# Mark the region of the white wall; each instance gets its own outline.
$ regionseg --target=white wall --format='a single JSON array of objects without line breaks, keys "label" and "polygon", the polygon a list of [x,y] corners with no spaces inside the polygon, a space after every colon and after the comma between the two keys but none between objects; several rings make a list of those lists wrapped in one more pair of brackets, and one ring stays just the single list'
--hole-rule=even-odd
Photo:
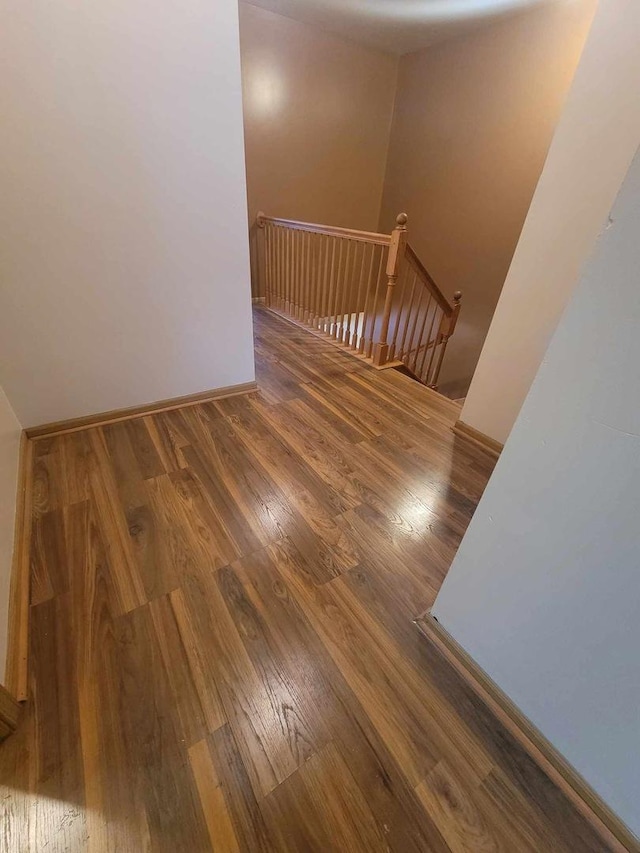
[{"label": "white wall", "polygon": [[6,0],[3,9],[3,46],[0,64],[0,283],[0,381],[24,426],[153,401],[253,380],[253,371],[237,0],[187,0],[158,3],[151,0],[121,0],[84,4],[50,0]]},{"label": "white wall", "polygon": [[4,683],[7,641],[9,593],[14,537],[14,529],[17,489],[17,476],[21,428],[2,388],[0,388],[0,684]]},{"label": "white wall", "polygon": [[640,4],[635,0],[601,0],[522,232],[460,417],[463,421],[502,443],[506,440],[595,239],[618,190],[640,138]]},{"label": "white wall", "polygon": [[640,524],[640,287],[640,152],[636,157],[591,261],[559,326],[511,436],[433,608],[433,614],[630,827],[640,837]]}]

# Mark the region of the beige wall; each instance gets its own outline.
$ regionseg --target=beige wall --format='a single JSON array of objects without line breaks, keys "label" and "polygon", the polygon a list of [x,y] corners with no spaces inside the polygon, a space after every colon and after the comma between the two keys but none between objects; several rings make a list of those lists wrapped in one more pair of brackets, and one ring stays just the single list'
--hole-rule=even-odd
[{"label": "beige wall", "polygon": [[608,212],[640,139],[640,4],[635,0],[608,0],[600,4],[581,59],[501,295],[461,417],[467,423],[498,441],[505,442],[542,360],[548,344],[599,231],[605,226]]},{"label": "beige wall", "polygon": [[0,110],[4,129],[0,139],[0,380],[17,415],[25,426],[124,407],[252,380],[254,376],[250,298],[237,0],[184,0],[180,3],[154,3],[149,0],[116,0],[82,5],[35,0],[28,3],[10,2],[11,12],[3,16],[3,70],[0,76]]},{"label": "beige wall", "polygon": [[7,643],[9,591],[14,539],[14,527],[16,504],[17,475],[21,427],[1,387],[0,390],[0,684],[4,683]]},{"label": "beige wall", "polygon": [[252,225],[260,208],[270,215],[375,231],[378,223],[396,81],[397,58],[337,37],[313,27],[245,3],[240,3],[240,22],[249,218]]},{"label": "beige wall", "polygon": [[381,230],[388,230],[399,210],[409,213],[410,241],[446,296],[458,289],[464,293],[461,317],[445,359],[440,385],[443,392],[459,397],[465,393],[477,362],[565,97],[571,82],[596,4],[596,0],[564,0],[485,27],[473,34],[401,58],[396,101],[382,207]]}]

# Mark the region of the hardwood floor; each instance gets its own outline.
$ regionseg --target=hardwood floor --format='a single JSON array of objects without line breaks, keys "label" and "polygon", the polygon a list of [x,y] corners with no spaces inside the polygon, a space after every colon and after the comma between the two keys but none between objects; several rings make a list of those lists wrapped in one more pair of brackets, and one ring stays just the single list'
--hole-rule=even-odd
[{"label": "hardwood floor", "polygon": [[258,307],[255,311],[259,393],[37,441],[33,507],[30,699],[19,730],[0,747],[2,851],[287,851],[602,851],[604,847],[587,824],[416,629],[412,621],[432,603],[491,471],[490,460],[450,433],[459,409],[396,372],[380,372]]}]

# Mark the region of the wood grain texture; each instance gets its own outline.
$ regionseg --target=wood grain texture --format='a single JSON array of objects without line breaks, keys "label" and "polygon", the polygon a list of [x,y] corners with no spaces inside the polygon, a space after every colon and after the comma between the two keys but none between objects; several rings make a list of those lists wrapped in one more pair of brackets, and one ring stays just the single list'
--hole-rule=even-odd
[{"label": "wood grain texture", "polygon": [[587,818],[593,822],[612,849],[620,850],[631,849],[635,841],[626,828],[601,800],[589,785],[517,707],[509,699],[430,613],[425,613],[416,621],[419,628],[438,650],[456,669],[506,728],[511,732],[538,764]]},{"label": "wood grain texture", "polygon": [[33,497],[34,492],[33,479],[34,446],[23,431],[21,438],[18,470],[14,546],[9,594],[8,628],[7,635],[7,654],[5,666],[5,686],[12,697],[18,701],[26,700],[28,693],[28,667],[31,537]]},{"label": "wood grain texture", "polygon": [[601,853],[606,847],[585,818],[529,757],[450,665],[418,631],[413,620],[431,606],[492,469],[492,460],[451,434],[459,408],[396,371],[380,372],[265,310],[254,306],[259,393],[200,404],[33,441],[31,652],[29,695],[17,729],[0,748],[3,819],[1,849],[27,851],[306,851],[394,851],[412,853],[482,850]]},{"label": "wood grain texture", "polygon": [[19,718],[20,707],[18,703],[10,693],[0,684],[0,739],[14,731],[17,727]]},{"label": "wood grain texture", "polygon": [[59,421],[27,428],[25,432],[27,436],[32,439],[64,434],[117,422],[126,421],[136,418],[183,408],[214,400],[236,395],[242,395],[255,391],[257,387],[255,381],[242,384],[209,390],[132,407],[123,408],[81,417]]}]

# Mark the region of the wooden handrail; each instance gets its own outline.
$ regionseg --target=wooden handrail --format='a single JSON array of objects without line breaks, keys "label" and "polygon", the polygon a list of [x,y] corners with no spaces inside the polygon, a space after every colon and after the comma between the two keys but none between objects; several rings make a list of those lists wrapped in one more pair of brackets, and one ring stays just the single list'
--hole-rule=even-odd
[{"label": "wooden handrail", "polygon": [[429,273],[424,266],[411,246],[407,243],[406,254],[408,258],[418,269],[423,277],[423,281],[439,304],[445,314],[451,315],[454,309],[442,293]]},{"label": "wooden handrail", "polygon": [[444,296],[407,240],[407,215],[400,214],[390,235],[267,216],[261,212],[256,219],[263,259],[267,306],[328,336],[344,346],[372,360],[378,368],[401,360],[419,380],[432,388],[436,387],[447,344],[455,328],[460,309],[460,293],[456,292],[452,305]]},{"label": "wooden handrail", "polygon": [[269,217],[262,213],[258,213],[256,219],[258,226],[262,228],[267,223],[284,227],[289,229],[331,236],[338,236],[382,246],[389,246],[391,239],[390,235],[363,231],[339,227],[273,217]]}]

